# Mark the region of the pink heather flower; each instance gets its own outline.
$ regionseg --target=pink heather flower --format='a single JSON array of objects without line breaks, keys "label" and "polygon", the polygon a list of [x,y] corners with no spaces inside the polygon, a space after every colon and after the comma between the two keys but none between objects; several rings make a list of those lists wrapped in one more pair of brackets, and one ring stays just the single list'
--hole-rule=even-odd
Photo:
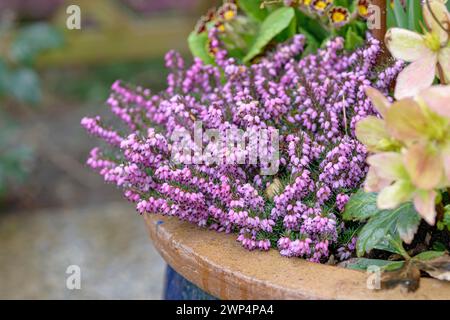
[{"label": "pink heather flower", "polygon": [[[352,190],[359,188],[367,172],[366,158],[368,150],[355,138],[355,125],[361,119],[377,113],[364,91],[365,87],[372,86],[387,95],[392,81],[404,66],[401,62],[373,70],[380,49],[379,42],[369,36],[365,47],[350,53],[344,52],[344,40],[336,37],[316,53],[301,57],[305,39],[300,34],[268,53],[256,63],[249,66],[242,65],[226,55],[217,28],[210,28],[208,46],[217,64],[207,66],[198,58],[188,67],[180,55],[172,51],[166,55],[166,65],[170,69],[166,89],[155,94],[148,89],[115,82],[107,102],[112,112],[124,125],[120,134],[96,117],[82,119],[82,125],[89,133],[107,141],[108,147],[92,149],[87,163],[108,181],[120,187],[128,200],[134,202],[139,213],[152,213],[177,217],[182,220],[220,232],[238,232],[237,241],[248,250],[269,250],[273,240],[283,256],[305,258],[317,262],[324,261],[336,245],[338,232],[343,228],[336,224]],[[234,160],[243,155],[244,164],[174,163],[172,155],[181,160],[191,157],[180,152],[170,138],[175,131],[183,129],[192,134],[196,121],[201,121],[205,129],[217,129],[223,136],[228,129],[267,129],[272,133],[278,129],[280,136],[280,153],[279,172],[288,177],[281,183],[282,176],[264,176],[260,174],[260,164],[250,163],[251,152],[237,150],[230,155]],[[274,178],[278,179],[279,190],[269,199],[265,189],[274,182]]]}]

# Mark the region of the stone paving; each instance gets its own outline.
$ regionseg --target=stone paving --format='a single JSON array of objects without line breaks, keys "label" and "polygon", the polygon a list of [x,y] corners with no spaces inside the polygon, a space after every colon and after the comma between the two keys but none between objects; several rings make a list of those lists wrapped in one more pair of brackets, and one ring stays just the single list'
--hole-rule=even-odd
[{"label": "stone paving", "polygon": [[[136,213],[131,204],[125,202],[74,209],[55,209],[32,212],[0,214],[0,299],[161,299],[165,264],[149,240],[143,218]],[[66,268],[71,265],[79,265],[81,272],[81,290],[69,290],[66,286]]]}]

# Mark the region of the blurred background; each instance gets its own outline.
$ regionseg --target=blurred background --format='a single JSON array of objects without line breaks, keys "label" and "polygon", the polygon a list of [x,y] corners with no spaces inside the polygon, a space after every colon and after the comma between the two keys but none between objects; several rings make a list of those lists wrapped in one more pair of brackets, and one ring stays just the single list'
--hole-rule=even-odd
[{"label": "blurred background", "polygon": [[[143,220],[115,188],[104,184],[102,178],[90,171],[84,164],[88,152],[97,142],[89,137],[80,126],[80,119],[85,115],[109,115],[105,104],[111,84],[118,79],[147,87],[157,92],[165,87],[164,54],[171,49],[176,49],[189,59],[186,39],[199,17],[218,1],[208,0],[0,0],[0,299],[53,299],[112,298],[161,299],[164,274],[164,263],[151,244]],[[81,267],[81,290],[67,290],[66,285],[66,268],[72,264]],[[67,12],[69,5],[79,5],[82,29],[68,30],[66,23],[73,12]]]}]

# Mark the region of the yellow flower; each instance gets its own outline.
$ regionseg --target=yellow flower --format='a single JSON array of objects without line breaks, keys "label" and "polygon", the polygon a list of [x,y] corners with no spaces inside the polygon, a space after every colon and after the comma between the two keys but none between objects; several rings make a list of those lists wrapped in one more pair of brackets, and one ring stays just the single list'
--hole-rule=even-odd
[{"label": "yellow flower", "polygon": [[232,20],[235,16],[236,15],[235,11],[231,10],[226,11],[223,15],[225,20],[228,21]]},{"label": "yellow flower", "polygon": [[312,9],[317,13],[320,15],[321,15],[327,11],[332,4],[334,2],[331,0],[313,0],[311,4]]},{"label": "yellow flower", "polygon": [[367,18],[369,14],[369,0],[358,0],[357,6],[358,12],[359,15],[364,18]]},{"label": "yellow flower", "polygon": [[340,7],[333,7],[328,13],[331,23],[336,26],[341,26],[345,24],[349,21],[349,12],[346,8]]}]

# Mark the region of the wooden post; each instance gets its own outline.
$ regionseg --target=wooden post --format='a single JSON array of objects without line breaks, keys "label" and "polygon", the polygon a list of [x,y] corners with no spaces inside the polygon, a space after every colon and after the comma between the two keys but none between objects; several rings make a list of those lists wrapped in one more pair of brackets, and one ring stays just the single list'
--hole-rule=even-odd
[{"label": "wooden post", "polygon": [[380,8],[380,15],[381,13],[380,20],[380,28],[376,28],[372,31],[375,38],[384,43],[384,38],[386,33],[387,25],[387,1],[385,0],[372,0],[372,4]]},{"label": "wooden post", "polygon": [[385,35],[387,31],[387,0],[372,0],[372,5],[376,6],[380,9],[379,13],[380,13],[379,21],[380,23],[379,28],[372,29],[372,33],[375,38],[380,41],[381,51],[382,52],[379,58],[378,63],[382,62],[389,57],[389,53],[385,45]]}]

